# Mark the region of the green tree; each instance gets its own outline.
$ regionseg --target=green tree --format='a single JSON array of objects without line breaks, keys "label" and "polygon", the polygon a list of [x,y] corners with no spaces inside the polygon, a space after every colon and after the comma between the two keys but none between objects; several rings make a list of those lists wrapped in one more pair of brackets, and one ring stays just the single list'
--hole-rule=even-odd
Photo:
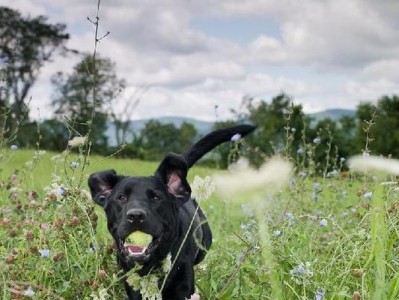
[{"label": "green tree", "polygon": [[65,31],[66,27],[64,24],[48,24],[46,16],[30,17],[23,17],[18,11],[5,7],[0,7],[0,56],[7,65],[4,71],[5,87],[0,95],[0,112],[3,117],[7,112],[7,116],[11,121],[10,127],[23,122],[28,116],[29,111],[26,102],[29,92],[31,88],[37,80],[40,70],[46,62],[50,61],[56,50],[62,49],[69,36]]},{"label": "green tree", "polygon": [[[52,77],[52,83],[55,88],[55,93],[53,96],[53,103],[56,114],[59,120],[67,121],[68,126],[73,135],[79,135],[84,136],[88,134],[91,127],[91,139],[93,147],[93,151],[99,153],[105,153],[107,146],[107,139],[106,135],[107,123],[107,113],[105,108],[118,94],[125,84],[123,80],[117,78],[115,71],[115,65],[110,59],[97,57],[94,61],[91,55],[86,55],[84,59],[75,66],[71,74],[66,74],[59,72]],[[93,89],[95,89],[95,98],[93,102]]]},{"label": "green tree", "polygon": [[[183,152],[188,146],[192,144],[197,136],[197,131],[193,125],[185,122],[178,128],[174,124],[170,123],[162,124],[161,122],[154,120],[150,120],[145,125],[140,134],[133,143],[138,148],[143,150],[141,152],[145,160],[158,160],[164,157],[168,153],[172,152],[179,153]],[[137,142],[140,141],[141,145]]]},{"label": "green tree", "polygon": [[[364,103],[360,105],[357,110],[357,114],[360,120],[358,129],[361,143],[362,143],[362,149],[365,150],[366,141],[368,143],[368,147],[371,151],[372,154],[379,155],[391,155],[397,158],[399,157],[399,96],[394,95],[392,96],[384,96],[380,98],[375,106],[370,103]],[[368,139],[367,136],[367,128],[369,128]],[[375,117],[372,116],[375,112]],[[372,124],[369,123],[373,120]]]},{"label": "green tree", "polygon": [[[296,154],[297,149],[302,146],[302,141],[303,131],[306,130],[305,125],[310,123],[308,119],[303,112],[301,105],[293,104],[291,98],[285,94],[281,93],[272,99],[270,103],[263,101],[257,103],[252,99],[247,99],[243,102],[249,113],[243,117],[259,127],[254,132],[245,139],[249,143],[256,146],[263,153],[268,156],[278,153],[291,157]],[[264,158],[256,153],[252,157],[252,161],[258,164],[262,163]]]}]

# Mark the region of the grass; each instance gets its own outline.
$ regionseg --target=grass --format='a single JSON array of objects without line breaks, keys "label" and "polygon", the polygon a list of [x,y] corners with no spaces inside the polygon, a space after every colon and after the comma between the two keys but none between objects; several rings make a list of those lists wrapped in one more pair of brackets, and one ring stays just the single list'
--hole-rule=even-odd
[{"label": "grass", "polygon": [[[288,186],[271,195],[266,188],[258,188],[257,197],[249,193],[231,198],[215,195],[201,204],[208,217],[214,236],[214,243],[204,262],[196,267],[196,285],[203,299],[399,299],[398,213],[399,199],[397,185],[380,185],[386,178],[367,176],[332,176],[327,178],[294,176]],[[24,298],[21,294],[33,291],[32,299],[122,299],[123,291],[118,282],[119,275],[113,253],[112,242],[107,232],[101,208],[95,207],[90,198],[82,189],[87,189],[85,182],[91,172],[112,168],[122,174],[151,175],[158,163],[90,156],[89,166],[82,171],[81,164],[74,170],[69,166],[72,161],[80,162],[78,154],[63,156],[56,162],[53,153],[35,155],[35,151],[3,149],[1,162],[0,223],[0,299]],[[190,171],[189,182],[196,176],[214,175],[217,170],[196,167]],[[60,185],[68,191],[63,197],[57,197],[56,189]],[[363,196],[368,192],[374,193],[370,200]],[[55,182],[53,173],[59,176]]]}]

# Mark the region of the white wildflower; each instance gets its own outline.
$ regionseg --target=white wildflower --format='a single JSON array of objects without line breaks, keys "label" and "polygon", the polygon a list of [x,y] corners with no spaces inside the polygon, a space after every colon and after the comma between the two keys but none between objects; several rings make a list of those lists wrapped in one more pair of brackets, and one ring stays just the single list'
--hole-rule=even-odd
[{"label": "white wildflower", "polygon": [[373,156],[368,156],[356,155],[358,156],[351,157],[348,164],[350,168],[356,171],[367,173],[371,171],[379,171],[390,174],[395,175],[399,175],[399,160],[395,159],[390,159],[381,157]]},{"label": "white wildflower", "polygon": [[85,136],[81,137],[83,136],[77,136],[79,137],[74,137],[73,139],[68,141],[68,146],[72,148],[78,147],[83,145],[86,141],[87,137]]},{"label": "white wildflower", "polygon": [[148,300],[162,300],[162,296],[159,290],[158,286],[158,282],[159,278],[155,275],[149,274],[149,275],[142,277],[141,280],[140,284],[141,286],[140,291],[142,295],[142,298]]},{"label": "white wildflower", "polygon": [[172,263],[171,258],[171,254],[169,253],[166,258],[162,261],[162,271],[165,273],[169,273],[170,269],[171,271]]},{"label": "white wildflower", "polygon": [[32,297],[36,294],[35,293],[29,285],[28,289],[23,292],[23,295],[28,297]]},{"label": "white wildflower", "polygon": [[94,292],[90,295],[92,298],[92,300],[105,300],[111,297],[110,296],[109,294],[108,294],[106,289],[105,288],[101,288],[103,289],[98,290],[98,294],[94,293]]},{"label": "white wildflower", "polygon": [[237,133],[238,134],[234,134],[231,138],[232,143],[233,142],[237,142],[241,139],[241,135]]},{"label": "white wildflower", "polygon": [[199,177],[201,176],[195,176],[194,179],[193,183],[191,185],[192,191],[192,195],[196,200],[200,202],[208,199],[216,189],[215,183],[213,181],[211,177],[207,176],[204,178]]},{"label": "white wildflower", "polygon": [[50,187],[46,187],[45,189],[47,196],[52,196],[56,198],[58,200],[62,198],[66,193],[67,190],[66,189],[63,185],[59,185],[57,182],[53,182]]},{"label": "white wildflower", "polygon": [[321,141],[320,137],[317,137],[313,139],[313,143],[316,144],[320,144],[321,142]]},{"label": "white wildflower", "polygon": [[226,196],[232,196],[245,193],[249,191],[254,191],[265,187],[270,188],[272,187],[277,188],[289,183],[289,179],[291,178],[292,166],[289,162],[277,157],[270,159],[265,165],[261,166],[259,170],[255,170],[246,165],[240,166],[240,159],[237,167],[231,168],[231,174],[224,174],[216,175],[214,178],[218,192]]}]

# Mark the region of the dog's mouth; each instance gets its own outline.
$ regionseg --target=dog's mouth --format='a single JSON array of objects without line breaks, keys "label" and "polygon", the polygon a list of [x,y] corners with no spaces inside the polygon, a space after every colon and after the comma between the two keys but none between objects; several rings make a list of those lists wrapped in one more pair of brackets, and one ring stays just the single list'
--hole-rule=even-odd
[{"label": "dog's mouth", "polygon": [[158,246],[161,239],[161,237],[155,237],[150,234],[140,231],[134,231],[124,238],[120,240],[120,247],[123,253],[127,259],[141,263],[147,261],[151,255]]}]

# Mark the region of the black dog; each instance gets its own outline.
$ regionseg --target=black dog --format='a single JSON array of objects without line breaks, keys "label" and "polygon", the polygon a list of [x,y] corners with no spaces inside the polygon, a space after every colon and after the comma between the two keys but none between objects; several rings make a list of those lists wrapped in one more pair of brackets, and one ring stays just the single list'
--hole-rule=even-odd
[{"label": "black dog", "polygon": [[[160,277],[159,288],[165,282],[162,292],[162,300],[182,300],[189,299],[194,292],[194,273],[193,266],[202,261],[211,245],[212,239],[211,231],[203,213],[199,208],[196,215],[198,203],[191,197],[191,189],[186,178],[188,170],[205,154],[223,142],[230,141],[233,136],[237,134],[243,137],[253,131],[255,127],[250,125],[241,125],[215,131],[207,135],[196,143],[182,155],[170,154],[165,157],[156,171],[154,176],[144,177],[133,177],[118,175],[113,169],[92,174],[89,178],[88,182],[93,200],[104,208],[107,217],[108,229],[116,242],[118,264],[125,273],[135,267],[139,267],[137,271],[140,276],[144,276],[153,271],[161,268],[162,262],[171,254],[171,262],[175,261],[166,279]],[[153,238],[147,246],[128,244],[128,236],[137,230],[148,234]],[[141,300],[142,296],[139,291],[134,291],[124,279],[128,299]],[[179,249],[194,217],[193,225],[179,253]]]}]

